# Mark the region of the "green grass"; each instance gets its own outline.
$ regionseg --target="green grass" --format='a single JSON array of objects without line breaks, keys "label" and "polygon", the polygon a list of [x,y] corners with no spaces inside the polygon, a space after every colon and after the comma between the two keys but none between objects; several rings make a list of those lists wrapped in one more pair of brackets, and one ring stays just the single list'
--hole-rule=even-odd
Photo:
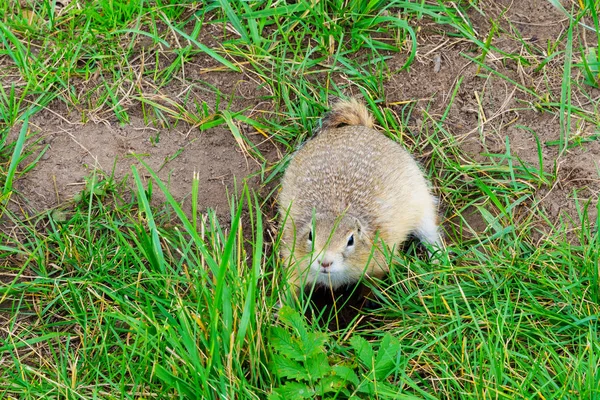
[{"label": "green grass", "polygon": [[[334,0],[315,2],[209,1],[204,4],[158,1],[103,1],[75,3],[60,11],[50,2],[5,2],[0,5],[0,189],[0,398],[275,398],[473,398],[532,399],[600,397],[600,271],[600,216],[591,221],[589,209],[600,211],[599,200],[580,201],[578,217],[552,220],[536,196],[557,183],[559,159],[544,161],[542,145],[557,146],[561,153],[598,139],[570,134],[578,124],[590,124],[598,133],[600,118],[593,91],[598,82],[593,50],[599,45],[597,1],[587,0],[568,11],[570,28],[553,43],[530,43],[498,16],[489,32],[476,32],[468,14],[486,17],[485,4],[460,2],[386,1],[361,2]],[[34,145],[37,132],[26,122],[35,111],[61,103],[84,120],[110,118],[126,123],[137,106],[147,121],[163,128],[186,122],[202,131],[225,126],[250,155],[264,165],[259,174],[263,183],[277,182],[293,150],[309,135],[326,109],[326,98],[350,92],[362,95],[382,128],[417,155],[428,153],[424,165],[442,205],[447,251],[436,266],[426,262],[414,244],[393,257],[394,267],[385,281],[371,286],[378,304],[335,331],[328,322],[310,322],[292,308],[275,308],[287,287],[277,252],[278,238],[268,234],[270,198],[261,198],[245,185],[231,200],[231,224],[222,224],[211,210],[203,214],[197,207],[198,179],[191,186],[192,212],[186,215],[153,171],[131,168],[132,187],[100,172],[91,174],[84,189],[73,201],[26,218],[9,205],[21,198],[13,183],[34,167],[42,154]],[[461,39],[471,46],[462,55],[477,65],[479,75],[504,81],[519,93],[522,106],[555,116],[562,129],[559,141],[544,144],[530,127],[518,128],[536,141],[537,167],[517,158],[507,137],[502,152],[484,155],[485,161],[470,159],[446,119],[463,79],[459,79],[443,114],[418,111],[410,100],[402,108],[386,103],[386,81],[410,68],[418,54],[418,26],[425,23],[444,37]],[[202,72],[229,71],[247,75],[264,88],[273,111],[260,118],[232,108],[233,97],[205,82],[183,78],[198,55],[213,60]],[[267,159],[238,126],[248,124],[280,145],[285,154],[279,163]],[[503,62],[513,62],[543,76],[547,85],[533,86],[508,76],[490,58],[492,54]],[[203,94],[203,98],[170,96],[167,88],[180,83]],[[497,35],[508,35],[522,45],[522,51],[512,53],[498,48]],[[398,71],[389,69],[384,62],[399,53],[404,61]],[[163,207],[149,206],[157,190],[168,199]],[[218,32],[218,46],[206,46],[205,31]],[[414,117],[424,121],[420,133],[406,130]],[[144,185],[140,176],[150,174],[150,184]]]}]

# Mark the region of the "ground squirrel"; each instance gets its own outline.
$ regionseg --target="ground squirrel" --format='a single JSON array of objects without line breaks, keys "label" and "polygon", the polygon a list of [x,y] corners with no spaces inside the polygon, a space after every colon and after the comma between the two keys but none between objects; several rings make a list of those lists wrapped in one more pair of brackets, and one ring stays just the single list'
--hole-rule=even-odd
[{"label": "ground squirrel", "polygon": [[285,265],[290,268],[290,279],[297,289],[314,284],[328,286],[333,289],[356,282],[363,276],[381,278],[389,269],[380,241],[395,249],[413,232],[422,242],[441,247],[437,223],[437,203],[419,166],[402,146],[374,130],[372,117],[364,105],[352,99],[338,102],[325,118],[318,133],[294,154],[284,174],[278,199],[282,234],[281,253]]}]

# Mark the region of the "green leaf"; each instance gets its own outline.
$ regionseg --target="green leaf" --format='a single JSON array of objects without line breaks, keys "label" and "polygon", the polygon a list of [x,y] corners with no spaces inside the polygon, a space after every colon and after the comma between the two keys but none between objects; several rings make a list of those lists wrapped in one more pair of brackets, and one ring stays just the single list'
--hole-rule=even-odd
[{"label": "green leaf", "polygon": [[381,342],[374,364],[374,372],[376,380],[385,380],[395,369],[400,351],[400,344],[397,339],[392,336],[391,334],[387,333]]},{"label": "green leaf", "polygon": [[317,395],[323,396],[327,393],[344,393],[347,397],[350,393],[346,388],[348,382],[344,380],[337,376],[331,375],[321,380],[316,388]]},{"label": "green leaf", "polygon": [[289,378],[298,380],[311,381],[311,377],[304,366],[299,363],[295,361],[290,359],[283,355],[274,355],[273,360],[276,371],[277,376],[281,378]]},{"label": "green leaf", "polygon": [[280,321],[285,325],[293,329],[293,335],[279,327],[273,328],[272,332],[273,336],[272,341],[275,348],[289,357],[300,361],[304,361],[325,351],[324,347],[327,342],[327,335],[320,332],[308,332],[305,319],[295,310],[291,309],[289,306],[285,306],[280,309],[279,315]]},{"label": "green leaf", "polygon": [[174,375],[161,365],[155,365],[155,375],[163,382],[169,387],[175,388],[184,395],[189,398],[193,398],[195,392],[194,388],[189,385],[186,381]]},{"label": "green leaf", "polygon": [[278,393],[275,391],[273,391],[268,397],[269,400],[284,400],[284,397],[283,397]]},{"label": "green leaf", "polygon": [[353,336],[350,340],[351,345],[355,351],[360,361],[364,364],[370,368],[373,362],[374,354],[372,346],[367,340],[359,336]]},{"label": "green leaf", "polygon": [[246,19],[251,18],[266,18],[275,16],[280,17],[287,17],[297,12],[303,12],[310,8],[309,7],[310,3],[299,2],[295,4],[281,6],[262,9],[262,10],[246,12],[242,17]]},{"label": "green leaf", "polygon": [[369,398],[373,397],[376,391],[374,382],[368,379],[363,379],[360,383],[356,388],[356,392],[363,393],[369,396],[368,398]]},{"label": "green leaf", "polygon": [[333,376],[336,376],[345,381],[351,383],[355,386],[359,386],[359,380],[355,372],[352,368],[342,365],[337,365],[332,367]]},{"label": "green leaf", "polygon": [[300,383],[292,382],[288,382],[281,387],[277,388],[273,391],[278,394],[282,398],[286,400],[314,399],[315,395],[315,391],[310,387]]},{"label": "green leaf", "polygon": [[320,332],[306,334],[305,338],[301,338],[302,342],[302,350],[306,357],[309,358],[315,357],[321,354],[325,351],[325,345],[327,341],[327,335]]},{"label": "green leaf", "polygon": [[242,20],[241,20],[231,6],[229,1],[219,0],[220,5],[225,12],[229,21],[245,43],[249,44],[251,43],[249,35]]},{"label": "green leaf", "polygon": [[29,117],[30,111],[24,115],[23,120],[23,124],[16,142],[10,164],[8,170],[3,191],[2,194],[5,195],[12,191],[12,185],[14,177],[16,173],[18,164],[23,160],[21,156],[25,141],[28,131],[29,121]]},{"label": "green leaf", "polygon": [[150,234],[150,248],[147,254],[156,262],[153,264],[160,272],[165,273],[167,263],[165,259],[161,244],[159,232],[154,219],[154,215],[151,209],[150,204],[145,192],[141,178],[140,178],[136,167],[133,165],[131,166],[135,183],[137,188],[139,206],[144,212]]},{"label": "green leaf", "polygon": [[163,17],[163,21],[175,32],[196,46],[203,52],[230,69],[237,72],[241,72],[240,68],[220,55],[215,51],[211,49],[205,45],[199,42],[183,31],[174,26],[168,19],[164,18]]},{"label": "green leaf", "polygon": [[306,361],[306,369],[308,372],[311,383],[314,383],[328,375],[332,370],[331,366],[329,365],[329,361],[326,354],[322,352],[310,358]]},{"label": "green leaf", "polygon": [[284,329],[280,327],[273,327],[271,330],[271,344],[276,352],[283,354],[288,358],[300,361],[305,361],[306,359],[305,353],[301,351],[301,346],[299,342],[293,338],[291,334]]},{"label": "green leaf", "polygon": [[283,306],[280,311],[279,314],[280,321],[285,325],[295,330],[295,333],[302,338],[302,337],[306,336],[307,332],[306,323],[302,316],[295,310],[288,306]]}]

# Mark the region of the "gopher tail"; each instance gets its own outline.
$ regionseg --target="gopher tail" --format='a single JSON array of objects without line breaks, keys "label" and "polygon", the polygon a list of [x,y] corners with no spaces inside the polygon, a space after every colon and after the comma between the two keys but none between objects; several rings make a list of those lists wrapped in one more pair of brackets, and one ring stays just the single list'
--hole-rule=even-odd
[{"label": "gopher tail", "polygon": [[341,127],[347,125],[361,125],[369,128],[373,128],[373,119],[365,105],[353,98],[352,99],[339,101],[333,105],[331,111],[323,118],[320,130],[324,130]]}]

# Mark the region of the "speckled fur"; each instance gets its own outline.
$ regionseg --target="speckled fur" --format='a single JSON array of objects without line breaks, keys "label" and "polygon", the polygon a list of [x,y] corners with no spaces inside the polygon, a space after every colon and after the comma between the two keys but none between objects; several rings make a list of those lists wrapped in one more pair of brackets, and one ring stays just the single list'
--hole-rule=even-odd
[{"label": "speckled fur", "polygon": [[360,125],[369,128],[373,128],[373,118],[366,108],[354,98],[353,98],[345,101],[339,101],[335,103],[329,113],[323,118],[320,130],[324,130],[341,127],[343,125]]},{"label": "speckled fur", "polygon": [[[314,283],[334,288],[357,281],[363,275],[379,277],[389,270],[378,238],[391,247],[398,247],[412,232],[428,243],[439,244],[436,201],[430,192],[428,183],[413,158],[398,144],[372,128],[372,118],[364,106],[354,99],[339,103],[333,107],[317,136],[306,143],[294,156],[283,177],[279,198],[280,222],[283,227],[281,253],[290,270],[290,279],[297,288]],[[322,268],[323,262],[332,264],[327,268]],[[354,244],[349,246],[351,237]]]}]

